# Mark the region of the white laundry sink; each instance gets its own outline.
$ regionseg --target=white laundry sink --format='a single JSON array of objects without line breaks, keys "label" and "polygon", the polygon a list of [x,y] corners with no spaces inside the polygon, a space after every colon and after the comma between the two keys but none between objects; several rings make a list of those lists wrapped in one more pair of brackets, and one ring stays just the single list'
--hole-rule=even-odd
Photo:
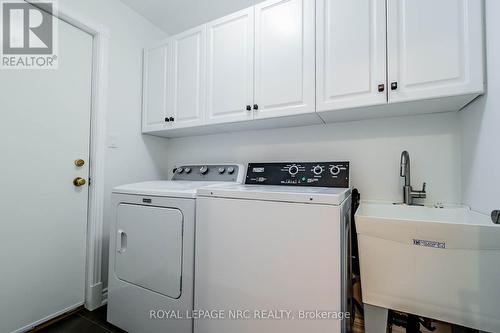
[{"label": "white laundry sink", "polygon": [[[500,225],[493,224],[489,216],[474,212],[464,206],[448,206],[441,208],[398,205],[374,202],[362,202],[356,214],[356,225],[358,238],[361,272],[363,301],[370,308],[394,309],[490,332],[500,332]],[[378,330],[370,330],[367,326],[367,332],[375,332]]]}]

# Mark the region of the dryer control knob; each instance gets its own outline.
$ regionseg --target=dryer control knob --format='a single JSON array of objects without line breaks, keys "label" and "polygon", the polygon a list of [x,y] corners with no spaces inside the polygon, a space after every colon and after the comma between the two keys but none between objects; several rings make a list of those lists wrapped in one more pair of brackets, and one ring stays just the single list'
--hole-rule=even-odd
[{"label": "dryer control knob", "polygon": [[192,169],[188,167],[186,167],[185,169],[184,167],[184,172],[187,174],[191,173]]},{"label": "dryer control knob", "polygon": [[203,175],[207,173],[208,171],[208,167],[206,166],[202,166],[200,169],[200,173]]},{"label": "dryer control knob", "polygon": [[176,174],[181,174],[185,171],[184,170],[183,168],[176,168]]},{"label": "dryer control knob", "polygon": [[228,173],[229,174],[233,174],[235,171],[234,167],[228,167],[227,171]]},{"label": "dryer control knob", "polygon": [[225,168],[224,167],[220,167],[218,170],[218,171],[219,174],[223,174],[225,172]]}]

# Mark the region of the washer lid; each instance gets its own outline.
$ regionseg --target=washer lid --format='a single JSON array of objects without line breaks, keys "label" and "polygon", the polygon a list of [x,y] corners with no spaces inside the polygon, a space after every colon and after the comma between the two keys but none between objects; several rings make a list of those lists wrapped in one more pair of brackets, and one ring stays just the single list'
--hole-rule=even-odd
[{"label": "washer lid", "polygon": [[339,205],[352,193],[350,188],[303,187],[293,186],[244,185],[237,184],[227,185],[216,185],[198,189],[198,197],[213,197],[256,200],[275,201],[305,203],[323,204],[334,205]]},{"label": "washer lid", "polygon": [[187,198],[196,198],[196,190],[201,187],[211,185],[220,184],[220,182],[208,181],[151,181],[147,182],[143,182],[124,185],[113,188],[113,193],[137,195],[144,195],[168,197]]}]

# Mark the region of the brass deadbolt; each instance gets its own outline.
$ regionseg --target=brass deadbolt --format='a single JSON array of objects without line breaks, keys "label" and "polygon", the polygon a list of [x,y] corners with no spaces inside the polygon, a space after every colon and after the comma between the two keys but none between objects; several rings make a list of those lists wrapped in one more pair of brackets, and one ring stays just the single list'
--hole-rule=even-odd
[{"label": "brass deadbolt", "polygon": [[80,177],[78,177],[73,180],[73,182],[74,186],[79,187],[80,187],[86,184],[86,180]]},{"label": "brass deadbolt", "polygon": [[83,159],[78,159],[74,161],[75,166],[80,167],[84,166],[85,162]]}]

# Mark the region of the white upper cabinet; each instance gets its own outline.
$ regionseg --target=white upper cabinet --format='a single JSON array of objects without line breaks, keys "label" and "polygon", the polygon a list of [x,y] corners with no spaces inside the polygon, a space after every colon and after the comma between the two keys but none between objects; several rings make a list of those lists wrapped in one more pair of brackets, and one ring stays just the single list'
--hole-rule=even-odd
[{"label": "white upper cabinet", "polygon": [[247,129],[295,126],[378,117],[453,111],[459,110],[484,92],[483,0],[269,0],[176,35],[145,51],[143,123],[143,132],[167,137]]},{"label": "white upper cabinet", "polygon": [[252,107],[253,103],[253,70],[254,48],[254,7],[246,9],[214,21],[207,24],[207,123],[218,123],[253,119]]},{"label": "white upper cabinet", "polygon": [[463,94],[483,93],[483,69],[482,0],[387,0],[388,24],[389,102],[395,102],[453,96]]},{"label": "white upper cabinet", "polygon": [[316,80],[317,111],[332,110],[382,104],[387,103],[386,86],[386,13],[385,0],[317,0],[316,19],[316,61],[317,65]]},{"label": "white upper cabinet", "polygon": [[272,0],[255,5],[255,86],[254,103],[257,109],[254,115],[255,118],[265,118],[315,112],[315,5],[313,0]]},{"label": "white upper cabinet", "polygon": [[171,115],[174,119],[172,123],[172,128],[189,127],[203,124],[206,104],[206,54],[205,49],[206,39],[206,33],[205,26],[201,26],[174,36],[170,39],[172,44],[172,95],[169,108]]},{"label": "white upper cabinet", "polygon": [[144,65],[143,92],[144,96],[143,103],[143,117],[142,122],[143,132],[162,130],[165,126],[165,119],[167,111],[167,99],[168,85],[167,80],[168,74],[168,60],[169,44],[166,42],[144,51]]}]

